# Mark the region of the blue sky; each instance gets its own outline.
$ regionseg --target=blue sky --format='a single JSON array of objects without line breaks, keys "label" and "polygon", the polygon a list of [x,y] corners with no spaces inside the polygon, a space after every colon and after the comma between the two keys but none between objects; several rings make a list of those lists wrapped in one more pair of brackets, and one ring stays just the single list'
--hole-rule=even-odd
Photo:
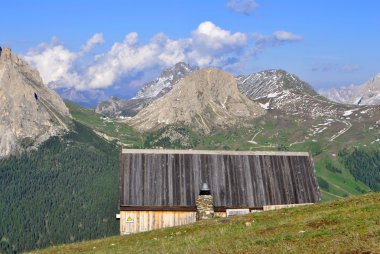
[{"label": "blue sky", "polygon": [[0,46],[11,47],[13,51],[23,56],[39,70],[45,82],[57,87],[74,87],[80,90],[104,89],[111,93],[116,93],[121,97],[130,97],[141,84],[155,77],[159,71],[178,61],[184,61],[194,65],[219,67],[235,74],[246,74],[267,69],[283,69],[295,74],[312,85],[317,89],[363,83],[380,71],[380,32],[380,16],[377,12],[380,8],[380,1],[373,0],[361,1],[342,1],[260,0],[152,1],[85,1],[29,1],[15,0],[2,3]]}]

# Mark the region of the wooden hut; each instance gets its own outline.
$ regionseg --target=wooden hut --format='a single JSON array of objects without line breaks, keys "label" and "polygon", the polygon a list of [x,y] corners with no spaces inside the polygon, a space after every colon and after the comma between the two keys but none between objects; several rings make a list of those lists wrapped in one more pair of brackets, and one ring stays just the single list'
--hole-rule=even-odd
[{"label": "wooden hut", "polygon": [[304,152],[258,152],[224,151],[170,150],[150,150],[122,149],[120,160],[120,183],[119,187],[120,197],[120,234],[128,234],[166,227],[188,224],[196,221],[196,199],[199,194],[202,183],[209,183],[215,213],[219,216],[225,216],[228,209],[263,210],[273,207],[289,206],[294,204],[315,203],[321,199],[311,156]]}]

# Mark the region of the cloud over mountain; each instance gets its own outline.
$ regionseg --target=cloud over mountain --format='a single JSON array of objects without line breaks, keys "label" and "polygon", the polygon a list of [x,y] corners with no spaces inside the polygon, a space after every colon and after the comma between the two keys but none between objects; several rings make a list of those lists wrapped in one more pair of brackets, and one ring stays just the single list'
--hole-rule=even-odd
[{"label": "cloud over mountain", "polygon": [[25,57],[30,62],[40,71],[44,81],[54,87],[73,87],[78,90],[104,89],[127,80],[135,82],[137,76],[143,76],[144,71],[162,69],[180,62],[184,62],[201,67],[216,67],[231,71],[243,65],[248,58],[252,56],[252,52],[258,52],[267,47],[280,45],[286,42],[302,40],[301,36],[285,31],[278,31],[269,36],[255,34],[254,36],[240,32],[232,32],[222,28],[209,21],[204,21],[186,38],[173,39],[162,33],[155,34],[147,43],[140,42],[138,34],[134,32],[128,33],[121,42],[115,42],[108,51],[92,56],[91,52],[95,46],[104,43],[103,33],[96,33],[76,52],[68,50],[63,43],[54,38],[50,44],[43,43],[36,48],[29,51]]},{"label": "cloud over mountain", "polygon": [[25,57],[25,59],[38,69],[43,79],[44,83],[56,82],[62,84],[67,84],[68,86],[75,85],[80,79],[77,73],[71,71],[74,63],[78,56],[78,54],[69,50],[60,42],[56,38],[52,38],[50,44],[45,43],[41,43],[38,47],[30,50]]},{"label": "cloud over mountain", "polygon": [[87,42],[82,48],[83,53],[84,52],[88,52],[92,50],[94,46],[104,43],[103,33],[95,33]]}]

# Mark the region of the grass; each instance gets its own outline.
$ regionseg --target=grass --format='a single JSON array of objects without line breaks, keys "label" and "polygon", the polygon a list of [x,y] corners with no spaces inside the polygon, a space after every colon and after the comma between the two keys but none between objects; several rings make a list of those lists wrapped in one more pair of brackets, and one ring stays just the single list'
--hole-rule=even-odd
[{"label": "grass", "polygon": [[[346,196],[357,195],[369,192],[370,188],[360,181],[356,181],[348,169],[343,166],[336,157],[334,157],[329,154],[325,152],[315,157],[314,156],[315,167],[317,172],[317,176],[322,178],[329,183],[329,189],[323,189],[322,196],[322,200],[326,201],[329,200],[336,199],[337,196],[342,197]],[[341,172],[330,172],[326,167],[327,163],[331,163],[337,167]]]},{"label": "grass", "polygon": [[143,143],[142,135],[135,131],[130,127],[127,124],[114,121],[110,121],[105,118],[100,114],[98,114],[91,110],[68,101],[64,101],[69,109],[71,114],[75,120],[91,128],[96,131],[106,135],[112,139],[113,138],[120,142],[125,146],[134,147],[141,147]]},{"label": "grass", "polygon": [[119,236],[79,243],[56,246],[46,249],[33,252],[42,254],[55,253],[185,253],[380,253],[380,192],[353,197],[301,207],[258,213],[230,218],[219,218],[179,227],[169,228],[126,236]]}]

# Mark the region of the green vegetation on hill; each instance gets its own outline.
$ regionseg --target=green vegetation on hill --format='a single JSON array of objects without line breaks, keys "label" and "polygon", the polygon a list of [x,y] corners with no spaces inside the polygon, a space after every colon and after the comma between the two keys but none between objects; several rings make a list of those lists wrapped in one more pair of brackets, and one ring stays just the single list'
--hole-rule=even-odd
[{"label": "green vegetation on hill", "polygon": [[115,144],[107,142],[96,135],[88,127],[76,122],[75,131],[60,138],[52,138],[45,142],[38,150],[0,160],[0,253],[16,253],[27,250],[44,247],[54,244],[92,239],[118,234],[118,224],[113,217],[117,214],[118,172],[118,150]]},{"label": "green vegetation on hill", "polygon": [[107,136],[102,136],[110,140],[114,139],[120,141],[124,146],[133,147],[142,147],[143,141],[142,135],[140,134],[124,123],[113,121],[106,117],[96,113],[90,109],[85,108],[71,102],[65,101],[66,104],[69,109],[71,114],[75,120],[87,126],[93,130],[97,131],[100,135],[104,134]]},{"label": "green vegetation on hill", "polygon": [[359,196],[307,206],[252,214],[229,218],[219,218],[206,221],[202,221],[189,225],[164,229],[127,236],[120,236],[79,243],[56,246],[44,250],[33,252],[44,254],[55,253],[168,253],[380,253],[380,193]]},{"label": "green vegetation on hill", "polygon": [[349,170],[356,180],[361,181],[371,188],[372,191],[380,191],[380,151],[374,149],[366,150],[362,148],[360,149],[355,149],[351,154],[345,150],[341,150],[340,154],[343,163]]}]

